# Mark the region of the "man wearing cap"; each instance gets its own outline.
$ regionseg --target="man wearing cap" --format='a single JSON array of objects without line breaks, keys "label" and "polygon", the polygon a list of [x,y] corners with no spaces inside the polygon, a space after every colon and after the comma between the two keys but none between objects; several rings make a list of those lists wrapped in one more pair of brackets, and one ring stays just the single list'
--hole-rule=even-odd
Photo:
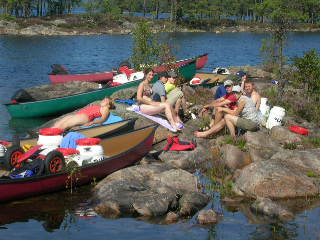
[{"label": "man wearing cap", "polygon": [[224,107],[217,107],[216,109],[217,113],[223,113],[224,117],[218,122],[213,125],[209,130],[202,132],[196,132],[194,133],[196,137],[203,138],[207,137],[212,134],[219,132],[226,124],[231,134],[234,138],[235,134],[235,127],[241,128],[241,129],[250,131],[254,131],[258,130],[262,117],[261,113],[257,110],[254,103],[251,98],[246,96],[242,96],[241,86],[237,85],[232,87],[232,92],[236,95],[238,107],[236,109],[232,110],[228,108]]},{"label": "man wearing cap", "polygon": [[164,72],[161,72],[157,75],[159,76],[159,80],[153,85],[152,89],[153,95],[152,93],[151,99],[156,102],[165,102],[166,100],[166,93],[164,84],[168,81],[168,74],[165,70]]},{"label": "man wearing cap", "polygon": [[[214,100],[209,104],[205,105],[201,111],[200,110],[200,114],[201,116],[204,112],[208,111],[209,108],[214,107],[228,106],[229,108],[233,110],[234,109],[237,107],[237,103],[236,105],[237,100],[235,96],[232,92],[233,82],[230,80],[226,80],[224,83],[224,87],[226,91],[226,94],[223,96],[215,100]],[[215,112],[215,124],[218,120],[219,122],[223,116],[222,114],[218,114],[217,116]]]},{"label": "man wearing cap", "polygon": [[226,87],[229,86],[233,86],[233,84],[232,80],[229,79],[225,81],[223,85],[219,87],[216,91],[214,99],[218,99],[226,95],[227,93]]}]

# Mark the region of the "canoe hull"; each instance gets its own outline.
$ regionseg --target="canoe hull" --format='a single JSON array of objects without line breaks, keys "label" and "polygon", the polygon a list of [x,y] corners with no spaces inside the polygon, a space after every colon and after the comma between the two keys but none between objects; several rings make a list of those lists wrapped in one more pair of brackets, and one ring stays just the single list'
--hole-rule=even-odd
[{"label": "canoe hull", "polygon": [[[100,100],[107,96],[110,96],[117,91],[132,87],[137,87],[142,80],[135,81],[129,82],[128,83],[117,86],[107,88],[103,88],[88,92],[69,96],[45,100],[29,102],[21,103],[10,103],[5,105],[11,117],[16,118],[32,118],[50,116],[55,116],[60,114],[67,113],[87,105],[88,104],[95,101]],[[194,75],[196,71],[195,63],[194,61],[180,67],[179,70],[182,76],[187,80],[191,80]],[[153,81],[157,81],[156,77]]]},{"label": "canoe hull", "polygon": [[[98,72],[96,73],[77,74],[57,75],[49,75],[49,77],[52,83],[63,83],[71,81],[80,81],[95,82],[99,82],[108,81],[113,79],[114,73],[112,72]],[[208,55],[207,53],[194,58],[190,58],[183,60],[181,60],[177,61],[176,66],[178,67],[184,65],[193,61],[194,60],[196,60],[196,69],[198,70],[204,67],[206,64],[208,60]],[[157,72],[165,71],[168,68],[165,66],[161,66],[154,69]]]},{"label": "canoe hull", "polygon": [[112,72],[98,72],[98,73],[78,74],[57,75],[49,75],[49,77],[52,83],[63,83],[71,81],[78,81],[95,82],[99,82],[111,80],[113,79],[114,73]]},{"label": "canoe hull", "polygon": [[57,191],[65,189],[70,186],[71,178],[72,178],[73,183],[72,187],[88,184],[96,179],[97,180],[101,179],[110,174],[118,170],[136,163],[150,151],[152,147],[154,135],[156,127],[153,126],[140,130],[135,131],[142,131],[151,130],[146,138],[128,151],[117,155],[111,158],[107,158],[97,163],[91,164],[81,167],[78,173],[71,176],[70,174],[66,172],[58,174],[47,175],[22,179],[6,180],[0,180],[0,202],[10,201]]}]

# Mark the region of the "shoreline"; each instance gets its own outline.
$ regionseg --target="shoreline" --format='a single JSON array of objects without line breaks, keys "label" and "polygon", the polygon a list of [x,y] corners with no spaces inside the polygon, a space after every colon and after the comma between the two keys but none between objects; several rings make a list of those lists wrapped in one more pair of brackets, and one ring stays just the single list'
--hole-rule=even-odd
[{"label": "shoreline", "polygon": [[[0,20],[0,35],[27,36],[65,36],[88,35],[103,35],[107,34],[126,35],[131,34],[136,26],[139,18],[131,17],[124,17],[119,20],[112,19],[93,20],[88,17],[77,15],[70,15],[60,18],[50,18],[52,17],[35,18],[8,20]],[[164,32],[168,33],[173,32],[182,32],[191,33],[195,32],[223,34],[224,33],[238,33],[242,32],[263,33],[271,32],[270,26],[263,24],[256,23],[256,24],[249,23],[243,24],[240,22],[233,26],[228,26],[220,25],[213,27],[208,27],[208,29],[193,28],[189,26],[180,25],[176,25],[166,20],[148,20],[154,33]],[[315,25],[302,25],[297,28],[291,30],[290,32],[320,32],[320,28]]]}]

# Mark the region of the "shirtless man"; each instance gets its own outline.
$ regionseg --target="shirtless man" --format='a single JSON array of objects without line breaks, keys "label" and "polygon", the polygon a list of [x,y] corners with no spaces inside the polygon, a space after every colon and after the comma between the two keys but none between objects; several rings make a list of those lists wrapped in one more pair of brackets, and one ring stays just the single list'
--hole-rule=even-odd
[{"label": "shirtless man", "polygon": [[244,89],[246,96],[250,97],[253,101],[255,105],[258,111],[261,103],[261,98],[260,94],[256,91],[255,86],[255,84],[249,80],[246,80],[244,83]]}]

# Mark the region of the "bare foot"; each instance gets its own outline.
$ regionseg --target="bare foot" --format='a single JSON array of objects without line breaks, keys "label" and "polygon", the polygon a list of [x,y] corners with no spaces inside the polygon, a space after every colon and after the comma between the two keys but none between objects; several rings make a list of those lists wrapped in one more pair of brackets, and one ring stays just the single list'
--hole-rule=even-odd
[{"label": "bare foot", "polygon": [[196,131],[195,133],[194,131],[194,136],[198,138],[204,138],[208,137],[208,134],[206,132],[202,132]]}]

